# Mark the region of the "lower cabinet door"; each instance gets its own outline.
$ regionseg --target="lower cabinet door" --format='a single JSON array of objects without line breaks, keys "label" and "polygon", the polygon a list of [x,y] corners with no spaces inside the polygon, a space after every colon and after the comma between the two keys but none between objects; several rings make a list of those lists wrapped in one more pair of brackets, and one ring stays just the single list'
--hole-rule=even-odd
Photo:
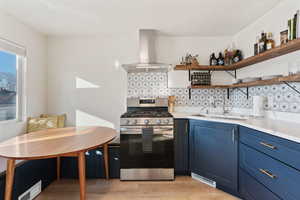
[{"label": "lower cabinet door", "polygon": [[61,157],[61,178],[70,179],[78,179],[78,158],[76,157]]},{"label": "lower cabinet door", "polygon": [[94,163],[93,167],[94,166],[92,170],[94,171],[95,175],[94,179],[95,178],[105,178],[104,161],[104,156],[103,149],[101,148],[94,150],[94,157],[93,161]]},{"label": "lower cabinet door", "polygon": [[191,120],[190,123],[190,154],[191,172],[195,173],[199,175],[210,179],[216,181],[217,185],[221,189],[225,187],[227,192],[234,193],[238,191],[238,139],[237,126],[229,124]]},{"label": "lower cabinet door", "polygon": [[[86,162],[86,178],[91,179],[101,178],[105,178],[104,159],[104,155],[103,150],[104,149],[100,148],[99,149],[91,150],[87,152],[86,152],[85,156]],[[76,157],[62,157],[61,160],[61,176],[62,178],[73,179],[77,179],[78,177],[78,158]],[[120,146],[109,146],[109,172],[110,178],[119,178],[120,176]]]},{"label": "lower cabinet door", "polygon": [[239,190],[241,197],[245,200],[280,200],[280,198],[279,198],[265,187],[241,169],[239,171]]},{"label": "lower cabinet door", "polygon": [[91,179],[91,178],[95,178],[95,173],[96,163],[94,162],[95,158],[95,154],[94,150],[90,150],[92,151],[89,151],[85,153],[86,165],[86,178]]},{"label": "lower cabinet door", "polygon": [[189,171],[189,136],[188,131],[189,127],[189,120],[183,119],[175,119],[174,122],[174,143],[175,163],[175,174],[178,175],[186,175],[190,174]]},{"label": "lower cabinet door", "polygon": [[[102,149],[99,149],[95,150],[91,150],[85,153],[86,165],[86,178],[91,179],[99,178],[103,178],[105,177],[104,168],[103,151]],[[76,157],[62,157],[61,160],[61,176],[62,178],[71,179],[78,179],[78,158]]]},{"label": "lower cabinet door", "polygon": [[120,147],[118,146],[112,146],[110,147],[109,148],[109,172],[110,178],[120,178]]}]

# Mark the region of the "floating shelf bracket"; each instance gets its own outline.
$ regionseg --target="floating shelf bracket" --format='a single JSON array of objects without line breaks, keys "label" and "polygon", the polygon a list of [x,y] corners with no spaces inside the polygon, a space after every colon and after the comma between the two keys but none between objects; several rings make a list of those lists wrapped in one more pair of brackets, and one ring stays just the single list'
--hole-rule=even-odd
[{"label": "floating shelf bracket", "polygon": [[[248,100],[249,98],[249,87],[246,87],[246,92],[240,88],[234,88],[232,89],[237,89],[238,90],[242,93],[247,97]],[[227,88],[227,99],[231,98],[230,97],[230,88]]]},{"label": "floating shelf bracket", "polygon": [[226,74],[227,73],[231,76],[236,79],[237,77],[237,71],[236,70],[232,70],[234,71],[234,75],[231,71],[225,70]]},{"label": "floating shelf bracket", "polygon": [[300,94],[300,91],[298,90],[289,83],[285,81],[283,81],[284,85],[285,83],[286,85],[297,93]]}]

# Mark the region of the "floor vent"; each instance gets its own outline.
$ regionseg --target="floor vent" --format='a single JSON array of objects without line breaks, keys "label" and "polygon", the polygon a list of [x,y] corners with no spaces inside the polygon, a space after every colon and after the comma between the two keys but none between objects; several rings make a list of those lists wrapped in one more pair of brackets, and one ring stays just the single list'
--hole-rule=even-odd
[{"label": "floor vent", "polygon": [[194,179],[210,186],[216,188],[216,182],[207,178],[201,176],[193,173],[191,174],[193,179]]},{"label": "floor vent", "polygon": [[41,193],[41,190],[42,182],[40,181],[37,183],[28,190],[18,197],[18,200],[32,200]]}]

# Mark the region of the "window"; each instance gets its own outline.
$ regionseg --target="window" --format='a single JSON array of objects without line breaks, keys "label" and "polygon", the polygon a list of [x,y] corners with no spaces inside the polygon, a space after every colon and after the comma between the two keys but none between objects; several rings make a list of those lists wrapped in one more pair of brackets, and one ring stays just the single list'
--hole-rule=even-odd
[{"label": "window", "polygon": [[23,106],[23,97],[22,93],[23,83],[23,69],[25,57],[25,51],[20,47],[10,42],[0,39],[0,121],[17,120],[22,120]]}]

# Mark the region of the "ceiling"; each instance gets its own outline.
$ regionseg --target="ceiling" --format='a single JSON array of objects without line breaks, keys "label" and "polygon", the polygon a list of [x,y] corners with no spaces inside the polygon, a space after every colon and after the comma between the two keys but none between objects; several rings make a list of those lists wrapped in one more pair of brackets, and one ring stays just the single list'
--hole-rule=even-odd
[{"label": "ceiling", "polygon": [[141,28],[147,28],[156,29],[160,31],[164,34],[179,36],[229,36],[233,35],[249,24],[253,22],[275,6],[282,0],[179,0],[25,0],[0,0],[0,9],[9,14],[17,18],[23,22],[48,35],[75,35],[98,34],[121,34],[136,31]]}]

